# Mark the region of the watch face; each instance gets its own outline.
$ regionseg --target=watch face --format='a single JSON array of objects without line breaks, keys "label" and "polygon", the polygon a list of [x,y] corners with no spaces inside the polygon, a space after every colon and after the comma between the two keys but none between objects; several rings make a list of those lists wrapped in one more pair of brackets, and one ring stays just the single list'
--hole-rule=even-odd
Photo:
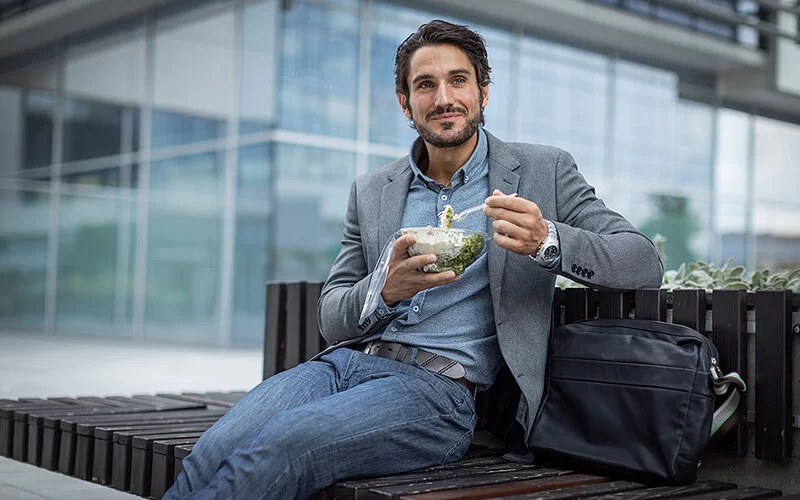
[{"label": "watch face", "polygon": [[555,259],[559,254],[559,247],[555,245],[551,245],[543,250],[542,256],[545,261],[551,261]]}]

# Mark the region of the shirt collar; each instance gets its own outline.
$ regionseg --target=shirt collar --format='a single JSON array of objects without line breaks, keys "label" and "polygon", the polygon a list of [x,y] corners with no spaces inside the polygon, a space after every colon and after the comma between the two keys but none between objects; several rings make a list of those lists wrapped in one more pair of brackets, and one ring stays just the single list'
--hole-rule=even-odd
[{"label": "shirt collar", "polygon": [[[488,141],[485,133],[483,132],[482,127],[477,127],[478,138],[477,145],[471,156],[454,174],[452,180],[453,185],[464,182],[470,176],[475,177],[481,167],[486,160],[488,155]],[[411,145],[409,151],[409,159],[412,170],[416,177],[428,183],[436,183],[419,169],[418,164],[427,152],[425,144],[420,136]]]}]

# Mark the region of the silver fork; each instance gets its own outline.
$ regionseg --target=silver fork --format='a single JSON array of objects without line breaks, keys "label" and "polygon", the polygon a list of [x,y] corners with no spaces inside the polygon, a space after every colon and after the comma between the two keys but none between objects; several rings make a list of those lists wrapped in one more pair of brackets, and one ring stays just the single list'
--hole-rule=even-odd
[{"label": "silver fork", "polygon": [[[452,221],[454,223],[464,219],[466,216],[483,209],[486,205],[484,202],[483,204],[477,205],[464,210],[458,213],[454,214]],[[506,196],[517,196],[517,193],[513,193]]]}]

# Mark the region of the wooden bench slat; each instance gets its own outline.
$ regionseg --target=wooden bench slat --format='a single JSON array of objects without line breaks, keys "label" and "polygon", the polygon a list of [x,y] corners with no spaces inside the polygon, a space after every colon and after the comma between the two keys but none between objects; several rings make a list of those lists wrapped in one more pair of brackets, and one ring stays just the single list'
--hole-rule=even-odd
[{"label": "wooden bench slat", "polygon": [[551,331],[556,328],[562,325],[563,321],[562,316],[562,310],[564,306],[565,298],[565,291],[560,288],[555,288],[554,293],[552,305],[551,322]]},{"label": "wooden bench slat", "polygon": [[180,401],[184,401],[200,403],[209,406],[217,406],[230,408],[246,394],[245,392],[232,392],[230,393],[219,393],[201,394],[193,393],[171,394],[157,394],[162,397]]},{"label": "wooden bench slat", "polygon": [[[156,425],[181,424],[185,425],[198,423],[207,423],[212,424],[218,420],[219,416],[197,416],[199,417],[143,421],[133,425],[119,425],[112,427],[104,427],[98,428],[82,425],[78,426],[75,460],[74,476],[82,479],[89,480],[102,474],[105,475],[110,468],[102,465],[95,467],[95,458],[98,454],[98,450],[102,447],[106,449],[99,452],[101,461],[110,460],[113,446],[109,433],[120,431],[142,429]],[[95,434],[98,430],[102,435],[106,435],[104,439],[96,440]]]},{"label": "wooden bench slat", "polygon": [[322,283],[318,282],[310,282],[305,284],[304,329],[303,327],[305,337],[303,359],[306,360],[318,353],[323,349],[326,343],[322,337],[318,326],[317,311],[317,307],[318,299],[321,293]]},{"label": "wooden bench slat", "polygon": [[72,476],[74,469],[74,458],[77,439],[75,432],[75,424],[70,420],[80,416],[91,417],[113,418],[120,415],[137,414],[147,414],[170,411],[200,409],[204,408],[203,404],[170,400],[168,405],[157,401],[156,405],[121,407],[97,407],[79,410],[41,412],[29,415],[29,419],[42,417],[39,421],[43,427],[42,442],[42,466],[50,470],[56,470]]},{"label": "wooden bench slat", "polygon": [[483,458],[463,460],[449,464],[413,471],[401,474],[358,480],[353,480],[341,482],[335,485],[334,493],[338,497],[345,497],[358,496],[359,492],[375,488],[399,485],[450,479],[473,475],[485,475],[495,473],[537,469],[542,467],[532,464],[520,464],[507,461],[500,456]]},{"label": "wooden bench slat", "polygon": [[[62,402],[48,401],[44,400],[34,401],[29,400],[39,398],[27,398],[27,400],[21,399],[15,404],[6,405],[0,408],[0,455],[7,457],[14,458],[15,428],[15,416],[17,411],[34,411],[39,409],[58,408],[62,408],[70,406]],[[25,450],[19,449],[17,455],[27,454],[27,446]],[[18,446],[22,446],[22,439],[20,438]],[[24,441],[27,442],[27,435]],[[27,427],[24,431],[27,433]]]},{"label": "wooden bench slat", "polygon": [[266,295],[266,317],[265,321],[263,379],[266,379],[283,369],[278,365],[282,365],[282,353],[280,349],[282,341],[281,337],[285,331],[286,323],[286,313],[284,305],[286,296],[285,293],[286,286],[282,283],[268,283]]},{"label": "wooden bench slat", "polygon": [[152,466],[150,492],[150,496],[158,500],[162,498],[164,494],[174,482],[174,453],[177,446],[193,445],[200,438],[182,438],[180,439],[174,439],[154,441],[152,453]]},{"label": "wooden bench slat", "polygon": [[[716,290],[712,296],[712,304],[713,316],[712,335],[713,341],[720,354],[720,367],[724,373],[734,371],[740,374],[744,380],[748,380],[747,343],[747,319],[746,290]],[[735,428],[711,448],[717,452],[742,456],[746,456],[748,449],[747,426],[744,417]],[[747,397],[743,397],[740,402],[738,410],[740,415],[747,416]]]},{"label": "wooden bench slat", "polygon": [[530,500],[534,499],[551,500],[565,500],[594,497],[605,494],[617,493],[647,488],[646,484],[628,481],[612,481],[602,483],[545,491],[534,493],[506,496],[502,498],[505,500]]},{"label": "wooden bench slat", "polygon": [[756,328],[755,343],[756,347],[755,394],[755,456],[758,458],[783,462],[790,460],[792,455],[791,398],[792,379],[791,346],[792,337],[791,326],[791,291],[759,291],[755,293],[756,309]]},{"label": "wooden bench slat", "polygon": [[705,333],[705,313],[706,295],[705,290],[692,290],[675,290],[672,292],[673,296],[673,323],[683,325],[693,329],[703,334]]},{"label": "wooden bench slat", "polygon": [[302,362],[303,350],[301,343],[305,338],[304,324],[305,322],[305,302],[304,298],[305,286],[305,282],[287,283],[286,290],[286,327],[285,338],[283,339],[284,347],[284,364],[280,369],[285,370],[295,366]]},{"label": "wooden bench slat", "polygon": [[493,498],[505,498],[506,496],[524,493],[543,492],[549,490],[596,484],[607,482],[609,478],[588,474],[571,474],[569,475],[489,485],[485,485],[461,489],[427,493],[416,495],[403,496],[400,500],[449,500],[468,499],[473,500]]},{"label": "wooden bench slat", "polygon": [[198,439],[207,428],[197,427],[187,427],[179,431],[153,435],[143,436],[134,436],[132,440],[130,482],[130,492],[137,495],[149,498],[152,481],[153,447],[154,441],[171,440],[173,439],[184,440],[188,438]]},{"label": "wooden bench slat", "polygon": [[179,474],[183,471],[183,459],[187,457],[190,453],[194,445],[179,445],[175,447],[174,454],[174,467],[173,484],[177,478]]},{"label": "wooden bench slat", "polygon": [[744,500],[768,498],[780,497],[782,493],[778,490],[761,488],[759,487],[746,487],[748,488],[735,489],[722,492],[709,493],[690,497],[690,500]]},{"label": "wooden bench slat", "polygon": [[700,481],[693,484],[682,486],[673,486],[653,487],[642,490],[637,490],[591,497],[594,500],[654,500],[672,498],[688,498],[697,495],[707,493],[732,490],[736,488],[736,484],[716,481]]},{"label": "wooden bench slat", "polygon": [[661,321],[666,321],[667,305],[667,291],[662,289],[635,290],[635,316],[637,319]]},{"label": "wooden bench slat", "polygon": [[125,431],[114,433],[112,456],[111,485],[116,489],[123,491],[127,491],[131,489],[133,458],[133,450],[132,441],[134,437],[155,436],[160,436],[164,439],[165,431],[162,427],[146,431],[137,430],[133,431]]},{"label": "wooden bench slat", "polygon": [[467,476],[391,486],[370,489],[358,498],[373,499],[398,499],[403,496],[413,495],[457,488],[463,488],[533,479],[567,475],[573,472],[569,470],[539,467],[508,472],[495,472],[485,475],[474,473]]},{"label": "wooden bench slat", "polygon": [[591,290],[584,288],[569,288],[565,290],[565,300],[564,304],[565,312],[565,322],[567,324],[587,319],[594,317],[593,303]]},{"label": "wooden bench slat", "polygon": [[595,293],[598,301],[598,312],[600,318],[613,319],[620,319],[627,318],[628,312],[628,305],[629,299],[624,292],[612,291],[600,291]]}]

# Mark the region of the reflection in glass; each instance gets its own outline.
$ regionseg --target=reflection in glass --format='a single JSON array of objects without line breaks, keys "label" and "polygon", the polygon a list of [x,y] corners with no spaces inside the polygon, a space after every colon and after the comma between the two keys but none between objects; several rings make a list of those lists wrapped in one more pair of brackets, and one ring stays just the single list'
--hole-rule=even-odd
[{"label": "reflection in glass", "polygon": [[66,174],[62,175],[62,183],[91,187],[116,187],[120,185],[120,169],[115,167],[113,168],[101,169],[83,173]]},{"label": "reflection in glass", "polygon": [[626,182],[638,180],[652,181],[686,190],[695,190],[697,194],[708,195],[711,181],[711,156],[713,145],[713,109],[709,106],[678,99],[677,75],[666,71],[617,60],[614,111],[615,115],[614,146],[615,167],[617,179]]},{"label": "reflection in glass", "polygon": [[277,144],[275,154],[276,186],[275,239],[273,243],[275,280],[324,280],[329,272],[331,263],[340,250],[344,219],[350,187],[355,175],[355,154],[293,145]]},{"label": "reflection in glass", "polygon": [[9,328],[43,329],[45,320],[45,304],[48,246],[49,194],[0,190],[0,261],[0,325]]},{"label": "reflection in glass", "polygon": [[714,192],[716,227],[718,237],[717,262],[723,262],[729,257],[734,259],[734,263],[748,266],[747,214],[747,186],[748,164],[750,156],[750,129],[751,115],[736,111],[721,109],[717,113],[717,137],[714,174]]},{"label": "reflection in glass", "polygon": [[379,168],[388,164],[398,159],[399,158],[394,158],[386,156],[374,155],[370,155],[368,161],[368,169],[373,170]]},{"label": "reflection in glass", "polygon": [[213,140],[224,137],[226,128],[224,121],[163,111],[154,111],[152,115],[152,147],[157,148]]},{"label": "reflection in glass", "polygon": [[424,21],[421,16],[417,21],[398,21],[397,17],[389,18],[377,17],[373,18],[371,33],[370,80],[370,141],[379,143],[399,146],[407,148],[418,135],[403,114],[395,93],[394,58],[398,45]]},{"label": "reflection in glass", "polygon": [[270,278],[269,274],[270,246],[269,248],[272,199],[270,191],[271,177],[269,146],[265,144],[240,148],[239,153],[236,208],[236,235],[234,265],[234,296],[232,340],[234,344],[259,345],[263,340],[265,292],[265,284]]},{"label": "reflection in glass", "polygon": [[57,48],[56,43],[51,43],[39,49],[25,52],[20,55],[5,58],[0,72],[0,85],[7,85],[35,89],[57,90],[58,67],[56,59],[57,55]]},{"label": "reflection in glass", "polygon": [[200,342],[216,341],[219,332],[220,250],[222,219],[222,154],[207,153],[153,162],[151,166],[151,192],[148,222],[147,266],[145,313],[146,337],[185,340]]},{"label": "reflection in glass", "polygon": [[156,109],[172,109],[188,115],[205,117],[212,121],[223,121],[234,108],[236,75],[234,2],[192,1],[169,4],[157,13],[155,23],[153,73],[154,82],[153,101]]},{"label": "reflection in glass", "polygon": [[51,161],[53,130],[53,118],[55,99],[53,95],[47,92],[31,91],[10,87],[0,86],[0,152],[0,175],[8,175],[16,173],[26,168],[34,168],[49,165]]},{"label": "reflection in glass", "polygon": [[51,93],[31,91],[25,94],[24,158],[23,162],[24,168],[33,168],[50,165],[52,161],[53,117],[55,105],[55,96]]},{"label": "reflection in glass", "polygon": [[280,13],[281,3],[277,0],[269,0],[245,6],[242,21],[241,80],[240,115],[240,128],[239,133],[243,135],[268,130],[274,126],[275,116],[274,96],[278,66],[278,52],[280,44]]},{"label": "reflection in glass", "polygon": [[222,196],[222,168],[223,156],[222,152],[210,152],[201,154],[176,157],[151,163],[150,172],[150,190],[157,196],[182,199],[188,198],[191,202],[193,195],[205,195]]},{"label": "reflection in glass", "polygon": [[284,12],[281,63],[281,95],[279,99],[280,128],[311,133],[353,138],[356,130],[359,46],[358,18],[354,14],[294,1],[290,10]]},{"label": "reflection in glass", "polygon": [[754,132],[754,199],[753,230],[756,241],[758,267],[800,267],[800,224],[797,220],[797,214],[800,210],[797,194],[797,187],[800,182],[800,173],[797,167],[797,159],[800,154],[800,126],[761,117],[755,117]]},{"label": "reflection in glass", "polygon": [[603,176],[605,163],[607,127],[607,94],[608,84],[607,57],[527,37],[522,42],[518,82],[520,93],[517,134],[521,141],[557,146],[570,152],[575,159],[580,170],[593,182]]},{"label": "reflection in glass", "polygon": [[[122,207],[122,200],[91,196],[79,196],[62,193],[60,206],[58,266],[56,306],[56,328],[60,331],[86,333],[93,330],[107,334],[111,332],[124,333],[114,328],[116,313],[115,309],[117,288],[118,236],[120,211]],[[117,187],[119,174],[113,170],[64,176],[66,181],[76,185],[93,186],[98,190],[110,187]]]},{"label": "reflection in glass", "polygon": [[666,262],[664,262],[665,270],[676,269],[682,264],[700,260],[708,260],[708,241],[709,201],[706,196],[690,196],[624,189],[619,191],[614,199],[618,201],[612,208],[630,220],[646,237],[653,239],[657,233],[666,238],[665,245]]},{"label": "reflection in glass", "polygon": [[64,103],[63,114],[63,161],[66,162],[119,154],[122,146],[122,130],[123,108],[115,105],[81,100],[67,99]]},{"label": "reflection in glass", "polygon": [[140,105],[145,101],[146,47],[145,32],[142,20],[138,17],[110,25],[104,25],[99,28],[77,36],[68,40],[64,62],[64,88],[69,95],[79,95],[87,98],[130,105]]}]

